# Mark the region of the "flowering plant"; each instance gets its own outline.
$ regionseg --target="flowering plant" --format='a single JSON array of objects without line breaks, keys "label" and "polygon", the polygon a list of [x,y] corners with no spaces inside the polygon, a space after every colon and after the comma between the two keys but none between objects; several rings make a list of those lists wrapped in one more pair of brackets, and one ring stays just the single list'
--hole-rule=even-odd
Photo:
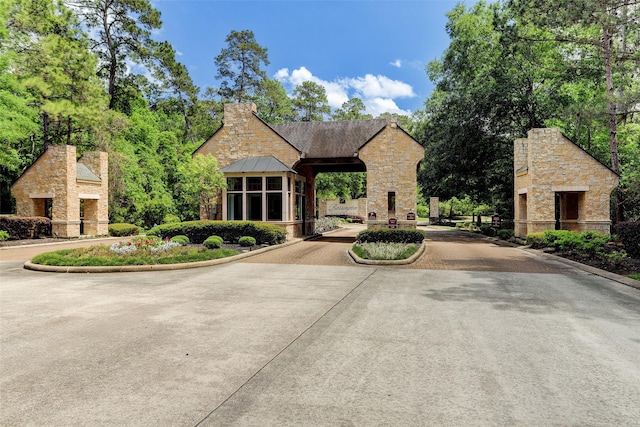
[{"label": "flowering plant", "polygon": [[181,246],[180,243],[168,241],[170,240],[163,241],[157,238],[150,238],[141,237],[126,241],[122,241],[112,244],[109,249],[110,251],[119,255],[123,255],[132,254],[138,251],[148,251],[152,253],[156,253],[165,251]]}]

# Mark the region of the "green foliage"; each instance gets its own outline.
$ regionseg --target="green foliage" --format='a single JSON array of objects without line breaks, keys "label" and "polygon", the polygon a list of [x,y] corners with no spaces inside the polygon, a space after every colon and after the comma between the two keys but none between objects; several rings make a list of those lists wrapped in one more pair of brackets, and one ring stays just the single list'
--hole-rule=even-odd
[{"label": "green foliage", "polygon": [[403,243],[407,244],[410,243],[421,244],[425,237],[424,232],[416,229],[369,229],[359,232],[356,238],[356,243]]},{"label": "green foliage", "polygon": [[244,247],[248,247],[256,245],[256,239],[250,236],[243,236],[239,238],[238,243],[239,245]]},{"label": "green foliage", "polygon": [[204,213],[205,219],[214,219],[215,196],[226,186],[224,175],[219,169],[217,159],[210,155],[204,155],[198,154],[193,158],[186,159],[177,166],[178,185],[185,203],[189,204],[193,210],[201,207]]},{"label": "green foliage", "polygon": [[514,235],[514,230],[510,229],[499,229],[501,230],[497,230],[497,235],[500,239],[505,240],[510,240]]},{"label": "green foliage", "polygon": [[366,192],[367,180],[365,172],[339,172],[337,173],[319,173],[316,177],[316,192],[318,198],[330,200],[338,198],[351,199],[356,199],[366,197]]},{"label": "green foliage", "polygon": [[416,243],[397,243],[374,242],[370,243],[359,243],[352,248],[355,254],[364,259],[379,260],[401,260],[409,258],[418,251],[419,247]]},{"label": "green foliage", "polygon": [[140,231],[139,227],[133,224],[123,223],[113,223],[108,226],[109,235],[115,237],[133,236],[138,235]]},{"label": "green foliage", "polygon": [[311,81],[305,81],[293,90],[293,105],[298,114],[299,120],[307,122],[316,121],[324,121],[324,114],[329,114],[331,110],[327,98],[325,88],[319,84]]},{"label": "green foliage", "polygon": [[424,205],[418,204],[417,207],[417,216],[420,218],[429,218],[429,207]]},{"label": "green foliage", "polygon": [[346,102],[342,104],[341,109],[337,109],[333,112],[331,116],[333,120],[367,120],[372,119],[372,115],[363,113],[366,111],[366,107],[361,99],[357,98],[351,98]]},{"label": "green foliage", "polygon": [[223,102],[234,102],[241,103],[253,100],[266,75],[260,64],[269,65],[267,50],[257,43],[253,32],[249,30],[231,31],[225,40],[228,46],[222,49],[221,53],[214,59],[217,69],[216,79],[221,81],[218,92]]},{"label": "green foliage", "polygon": [[221,248],[223,244],[223,240],[220,236],[214,235],[215,236],[210,236],[206,238],[203,242],[203,244],[206,248],[210,249],[214,249]]},{"label": "green foliage", "polygon": [[640,257],[640,222],[621,222],[616,225],[616,232],[617,236],[624,245],[626,252],[635,257]]},{"label": "green foliage", "polygon": [[111,251],[109,246],[100,245],[86,248],[63,250],[41,254],[35,257],[30,261],[36,264],[56,266],[115,266],[138,265],[172,264],[177,263],[197,262],[223,258],[239,254],[233,249],[221,249],[213,251],[204,248],[184,247],[180,246],[154,252],[148,249],[140,249],[130,253],[118,254]]},{"label": "green foliage", "polygon": [[171,214],[167,214],[163,219],[162,223],[164,224],[173,223],[177,223],[181,222],[180,217],[179,217],[176,215]]},{"label": "green foliage", "polygon": [[535,232],[527,235],[526,238],[526,244],[531,247],[535,249],[543,248],[543,247],[547,246],[547,242],[546,237],[544,232]]},{"label": "green foliage", "polygon": [[177,236],[173,236],[170,240],[171,242],[175,242],[180,244],[184,246],[184,245],[188,245],[190,242],[189,238],[187,236],[183,235],[175,235]]},{"label": "green foliage", "polygon": [[164,224],[151,229],[147,234],[165,238],[170,238],[175,235],[183,234],[189,237],[190,241],[197,244],[203,242],[208,236],[217,235],[222,237],[224,241],[237,242],[241,236],[250,236],[255,238],[258,243],[275,244],[283,243],[286,239],[286,231],[283,227],[276,225],[256,222],[244,221],[217,221],[202,220],[198,221],[188,221],[177,224]]},{"label": "green foliage", "polygon": [[10,236],[8,232],[4,230],[0,230],[0,241],[4,241],[8,240]]}]

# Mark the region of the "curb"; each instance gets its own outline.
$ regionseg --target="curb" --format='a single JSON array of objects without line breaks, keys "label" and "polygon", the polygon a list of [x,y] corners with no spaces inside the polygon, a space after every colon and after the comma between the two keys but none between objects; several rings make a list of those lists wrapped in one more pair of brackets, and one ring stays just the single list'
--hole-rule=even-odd
[{"label": "curb", "polygon": [[119,266],[51,266],[36,264],[27,261],[22,267],[33,271],[59,273],[106,273],[129,272],[169,271],[213,266],[233,262],[269,251],[299,243],[303,239],[295,239],[282,244],[270,246],[253,251],[246,252],[229,257],[204,261],[172,264],[135,265]]},{"label": "curb", "polygon": [[368,265],[405,265],[414,263],[417,260],[423,255],[426,249],[426,243],[424,239],[421,245],[417,252],[410,257],[406,259],[400,260],[373,260],[365,259],[361,258],[353,252],[351,248],[348,251],[349,256],[353,259],[353,261],[359,264]]},{"label": "curb", "polygon": [[483,238],[496,244],[513,247],[538,256],[556,261],[586,272],[595,275],[617,282],[636,289],[640,289],[640,281],[623,276],[604,270],[594,267],[553,254],[546,253],[542,251],[519,245],[493,237],[482,236],[478,236],[479,238]]}]

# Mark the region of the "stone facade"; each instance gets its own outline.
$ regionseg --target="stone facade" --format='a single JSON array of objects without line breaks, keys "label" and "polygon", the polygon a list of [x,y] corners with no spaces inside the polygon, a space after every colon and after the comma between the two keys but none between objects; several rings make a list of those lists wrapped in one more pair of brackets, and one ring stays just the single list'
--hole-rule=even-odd
[{"label": "stone facade", "polygon": [[[417,223],[414,218],[417,207],[416,193],[417,169],[424,155],[424,149],[392,120],[359,121],[336,123],[297,123],[288,128],[267,125],[256,114],[257,110],[255,104],[225,104],[224,125],[198,149],[193,154],[210,154],[217,158],[221,169],[239,160],[262,156],[272,156],[296,172],[305,185],[304,218],[289,222],[295,227],[287,227],[301,234],[313,234],[316,208],[315,203],[315,177],[318,172],[326,170],[328,164],[332,171],[366,169],[367,175],[367,196],[368,210],[376,213],[376,220],[368,221],[369,226],[387,226],[389,218],[395,218],[401,227],[415,227]],[[226,190],[220,196],[218,206],[224,206]],[[225,218],[224,209],[217,218]],[[340,169],[341,165],[345,165],[345,169]]]},{"label": "stone facade", "polygon": [[[376,219],[367,222],[370,227],[386,227],[390,219],[396,219],[399,228],[415,228],[417,224],[416,218],[417,202],[417,196],[416,192],[418,167],[424,156],[424,148],[408,134],[398,126],[396,121],[390,120],[384,130],[377,135],[359,150],[359,158],[365,162],[367,170],[367,196],[369,213],[375,213]],[[414,219],[410,219],[412,214]]]},{"label": "stone facade", "polygon": [[577,231],[593,230],[605,233],[610,233],[610,193],[618,184],[619,176],[560,133],[560,129],[533,129],[528,132],[528,138],[518,139],[514,142],[514,192],[515,236],[524,237],[530,233],[556,229],[563,229]]},{"label": "stone facade", "polygon": [[53,235],[60,237],[77,237],[82,234],[91,235],[108,235],[108,154],[103,152],[87,152],[76,162],[76,148],[72,146],[50,146],[48,150],[29,167],[13,185],[11,189],[16,201],[18,216],[46,216],[51,218]]},{"label": "stone facade", "polygon": [[360,198],[358,199],[343,200],[339,199],[330,200],[322,199],[318,201],[318,216],[323,217],[328,215],[332,215],[336,216],[345,215],[357,216],[366,219],[368,214],[367,203],[367,198]]}]

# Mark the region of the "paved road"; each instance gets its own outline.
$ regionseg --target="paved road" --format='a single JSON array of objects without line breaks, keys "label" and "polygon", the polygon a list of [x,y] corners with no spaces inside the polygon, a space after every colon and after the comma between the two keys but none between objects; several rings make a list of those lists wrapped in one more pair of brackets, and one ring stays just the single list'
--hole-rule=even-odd
[{"label": "paved road", "polygon": [[[446,234],[433,235],[427,256],[436,257],[438,244],[459,246],[442,254],[437,268],[399,268],[346,265],[306,265],[267,263],[260,259],[186,271],[103,274],[50,274],[24,270],[18,261],[0,261],[0,425],[300,426],[537,425],[640,425],[640,291],[512,248],[503,248],[480,240],[446,243]],[[498,261],[486,272],[490,254],[513,260],[501,267]],[[309,256],[314,260],[327,259],[330,247],[318,242],[326,254]],[[529,273],[513,272],[515,263]],[[298,262],[305,246],[299,246]]]}]

